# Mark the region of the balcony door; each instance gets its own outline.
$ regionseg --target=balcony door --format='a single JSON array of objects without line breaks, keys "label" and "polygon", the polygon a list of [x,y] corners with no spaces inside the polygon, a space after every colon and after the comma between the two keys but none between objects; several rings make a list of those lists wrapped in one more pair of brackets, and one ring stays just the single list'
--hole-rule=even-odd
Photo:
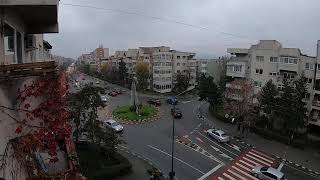
[{"label": "balcony door", "polygon": [[22,36],[20,32],[16,31],[16,36],[17,44],[16,42],[17,46],[17,62],[18,64],[23,63],[22,58]]}]

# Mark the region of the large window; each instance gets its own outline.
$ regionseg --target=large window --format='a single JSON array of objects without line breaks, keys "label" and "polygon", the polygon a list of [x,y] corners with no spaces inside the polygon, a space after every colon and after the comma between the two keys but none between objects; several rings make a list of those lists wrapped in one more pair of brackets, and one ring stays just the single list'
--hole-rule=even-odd
[{"label": "large window", "polygon": [[242,66],[240,65],[241,66],[237,65],[235,66],[234,67],[234,71],[237,72],[241,72]]},{"label": "large window", "polygon": [[310,63],[305,63],[305,69],[312,70],[314,69],[314,65]]},{"label": "large window", "polygon": [[5,64],[9,64],[16,63],[15,54],[15,41],[14,39],[15,35],[15,31],[12,27],[7,24],[5,24],[4,27],[4,53],[5,57],[4,62]]},{"label": "large window", "polygon": [[270,62],[277,63],[278,63],[278,57],[270,57]]},{"label": "large window", "polygon": [[256,56],[256,61],[259,62],[263,62],[264,60],[264,56]]}]

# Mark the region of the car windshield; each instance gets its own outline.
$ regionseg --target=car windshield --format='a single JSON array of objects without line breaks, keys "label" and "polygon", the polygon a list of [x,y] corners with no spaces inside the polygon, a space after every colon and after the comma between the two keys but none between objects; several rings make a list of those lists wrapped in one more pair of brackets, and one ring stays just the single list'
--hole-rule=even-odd
[{"label": "car windshield", "polygon": [[221,133],[221,137],[227,137],[228,135],[224,133]]},{"label": "car windshield", "polygon": [[113,127],[118,126],[120,124],[117,122],[115,122],[110,125]]},{"label": "car windshield", "polygon": [[262,166],[261,171],[267,171],[268,169],[268,167],[263,167]]}]

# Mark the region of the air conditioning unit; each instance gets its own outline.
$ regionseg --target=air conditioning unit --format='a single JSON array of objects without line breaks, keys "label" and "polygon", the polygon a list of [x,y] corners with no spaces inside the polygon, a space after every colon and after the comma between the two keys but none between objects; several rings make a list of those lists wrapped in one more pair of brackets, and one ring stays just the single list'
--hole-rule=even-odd
[{"label": "air conditioning unit", "polygon": [[27,50],[32,50],[36,48],[36,40],[35,36],[31,34],[32,35],[27,35],[25,39],[25,46]]}]

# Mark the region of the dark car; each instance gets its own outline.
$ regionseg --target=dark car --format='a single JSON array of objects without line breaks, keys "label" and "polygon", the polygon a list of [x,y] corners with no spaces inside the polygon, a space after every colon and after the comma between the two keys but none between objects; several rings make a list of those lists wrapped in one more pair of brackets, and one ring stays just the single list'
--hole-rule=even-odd
[{"label": "dark car", "polygon": [[118,95],[115,91],[112,91],[108,93],[108,95],[114,97]]},{"label": "dark car", "polygon": [[180,109],[176,107],[175,108],[171,108],[171,113],[174,118],[178,119],[182,118],[182,113]]},{"label": "dark car", "polygon": [[156,106],[160,106],[161,105],[161,101],[158,99],[157,99],[153,98],[155,99],[150,99],[147,101],[148,103]]},{"label": "dark car", "polygon": [[176,105],[178,104],[178,101],[176,97],[169,97],[166,102],[169,104]]},{"label": "dark car", "polygon": [[119,95],[124,93],[123,92],[121,89],[120,89],[116,89],[113,91]]}]

